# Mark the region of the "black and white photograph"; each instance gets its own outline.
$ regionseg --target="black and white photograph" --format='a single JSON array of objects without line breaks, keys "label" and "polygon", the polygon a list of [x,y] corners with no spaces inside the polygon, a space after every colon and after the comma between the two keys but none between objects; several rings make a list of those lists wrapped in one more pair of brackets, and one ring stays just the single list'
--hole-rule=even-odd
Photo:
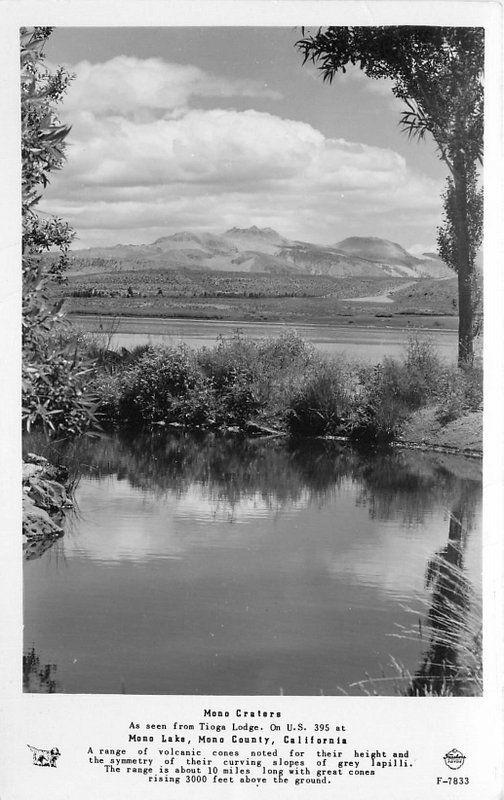
[{"label": "black and white photograph", "polygon": [[21,27],[20,34],[22,174],[23,682],[24,693],[157,695],[479,697],[485,685],[482,654],[483,172],[485,30],[481,27],[429,25],[304,26],[296,26]]},{"label": "black and white photograph", "polygon": [[0,576],[2,586],[0,730],[2,800],[191,800],[286,800],[499,799],[504,785],[503,715],[504,337],[503,5],[489,0],[97,0],[3,0],[0,58],[2,117],[0,216],[3,276],[0,309],[2,395],[0,469],[3,543]]}]

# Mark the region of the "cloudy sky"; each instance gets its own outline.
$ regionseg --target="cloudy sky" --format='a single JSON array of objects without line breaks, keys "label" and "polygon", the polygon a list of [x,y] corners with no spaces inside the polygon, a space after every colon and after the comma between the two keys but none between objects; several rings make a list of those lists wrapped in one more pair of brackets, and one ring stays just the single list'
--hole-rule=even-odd
[{"label": "cloudy sky", "polygon": [[74,247],[152,242],[160,236],[187,229],[221,232],[233,226],[271,226],[287,237],[329,244],[351,235],[375,235],[393,240],[414,251],[433,249],[440,216],[444,171],[430,142],[412,143],[397,127],[401,107],[384,81],[372,81],[357,71],[338,76],[331,86],[323,83],[314,66],[303,65],[293,45],[301,31],[293,28],[197,28],[59,28],[51,35],[46,51],[49,65],[66,64],[76,76],[58,115],[72,125],[65,167],[55,175],[40,208],[67,218],[79,233]]}]

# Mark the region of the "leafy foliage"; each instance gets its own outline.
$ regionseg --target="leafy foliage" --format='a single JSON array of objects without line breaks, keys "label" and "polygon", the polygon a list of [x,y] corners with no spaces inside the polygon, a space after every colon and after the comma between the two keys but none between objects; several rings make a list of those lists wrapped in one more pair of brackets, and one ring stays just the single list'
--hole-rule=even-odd
[{"label": "leafy foliage", "polygon": [[[470,307],[470,332],[472,339],[481,333],[482,327],[482,297],[481,284],[477,279],[475,268],[476,254],[482,243],[483,229],[483,190],[478,184],[478,178],[474,164],[467,167],[465,179],[465,189],[466,203],[463,210],[460,206],[458,193],[453,177],[448,177],[446,182],[447,186],[444,196],[444,224],[438,228],[437,244],[440,256],[457,274],[464,259],[462,248],[465,248],[469,269],[466,275],[464,269],[458,279],[467,283]],[[461,226],[467,235],[460,237],[458,230]]]},{"label": "leafy foliage", "polygon": [[365,443],[387,443],[396,439],[406,418],[414,411],[437,402],[440,390],[447,382],[443,377],[451,370],[442,364],[429,339],[422,339],[411,335],[408,344],[406,357],[400,362],[390,358],[371,368],[364,369],[360,375],[363,386],[363,399],[357,412],[357,418],[350,435],[354,440]]},{"label": "leafy foliage", "polygon": [[405,102],[407,109],[402,112],[401,126],[412,137],[423,138],[427,132],[432,135],[442,157],[451,159],[463,148],[469,162],[481,160],[483,151],[483,87],[481,79],[484,53],[484,32],[483,28],[423,26],[342,27],[321,28],[315,36],[309,35],[296,43],[305,60],[316,63],[325,81],[331,82],[338,71],[344,72],[349,64],[356,65],[372,79],[388,78],[393,81],[392,94]]},{"label": "leafy foliage", "polygon": [[176,422],[192,426],[206,426],[213,420],[214,412],[211,385],[205,379],[198,367],[194,353],[185,347],[173,348],[150,347],[143,353],[135,364],[120,377],[117,411],[119,419],[135,425]]},{"label": "leafy foliage", "polygon": [[302,374],[315,358],[313,349],[292,330],[278,337],[254,341],[238,333],[230,337],[222,338],[214,350],[203,350],[197,358],[205,373],[212,381],[216,395],[219,400],[217,412],[219,423],[240,426],[251,420],[257,420],[274,425],[281,425],[285,414],[286,398],[290,395],[292,387],[298,385]]},{"label": "leafy foliage", "polygon": [[293,436],[306,435],[344,435],[350,432],[355,422],[355,413],[359,400],[359,386],[356,373],[348,363],[340,359],[332,362],[322,360],[309,371],[298,390],[290,400],[288,416],[289,431]]},{"label": "leafy foliage", "polygon": [[[53,107],[62,100],[72,76],[60,67],[54,74],[45,69],[43,48],[52,29],[47,27],[21,28],[21,128],[22,150],[22,254],[23,288],[23,421],[27,428],[40,424],[49,432],[80,433],[95,421],[93,399],[84,389],[90,367],[84,364],[74,343],[58,333],[63,320],[59,303],[55,306],[47,297],[50,282],[61,282],[68,263],[68,250],[74,234],[67,222],[37,214],[36,208],[49,181],[51,173],[61,168],[65,158],[65,140],[70,128],[60,123]],[[42,257],[50,251],[57,255],[50,259]]]},{"label": "leafy foliage", "polygon": [[445,222],[438,234],[439,253],[458,274],[459,290],[459,364],[471,364],[473,359],[472,341],[479,328],[477,284],[474,278],[474,256],[481,244],[482,226],[482,191],[478,186],[477,165],[482,162],[483,152],[484,108],[483,74],[484,62],[484,32],[483,28],[420,26],[379,26],[375,27],[330,27],[306,36],[296,43],[305,60],[317,65],[325,81],[331,82],[338,71],[345,72],[349,64],[358,66],[371,79],[386,78],[392,80],[392,93],[407,106],[401,116],[400,125],[410,138],[423,139],[428,132],[433,138],[440,156],[450,170],[444,202]]},{"label": "leafy foliage", "polygon": [[442,363],[429,338],[411,337],[404,358],[400,361],[388,358],[374,367],[359,366],[342,358],[328,359],[292,331],[280,337],[254,341],[239,333],[221,340],[216,347],[195,352],[185,347],[146,346],[129,351],[99,353],[96,344],[92,344],[93,356],[100,366],[93,380],[94,391],[102,398],[100,413],[105,421],[115,425],[131,425],[137,428],[174,423],[189,428],[250,430],[273,429],[295,436],[344,436],[367,445],[391,442],[396,439],[406,418],[415,410],[428,406],[436,406],[441,424],[482,406],[482,375],[479,369],[464,370]]},{"label": "leafy foliage", "polygon": [[436,418],[441,424],[445,425],[467,413],[480,411],[483,406],[483,378],[481,368],[471,368],[446,370],[442,377],[438,391],[438,402],[436,412]]},{"label": "leafy foliage", "polygon": [[238,333],[228,338],[222,338],[216,347],[195,352],[186,347],[143,347],[131,352],[125,350],[115,354],[109,351],[101,354],[93,343],[92,353],[100,368],[93,380],[95,392],[101,397],[100,414],[109,422],[139,426],[161,423],[175,423],[203,428],[244,427],[253,422],[280,425],[286,413],[286,398],[290,396],[292,387],[299,384],[302,370],[315,359],[312,348],[295,334],[290,332],[278,338],[253,341]]}]

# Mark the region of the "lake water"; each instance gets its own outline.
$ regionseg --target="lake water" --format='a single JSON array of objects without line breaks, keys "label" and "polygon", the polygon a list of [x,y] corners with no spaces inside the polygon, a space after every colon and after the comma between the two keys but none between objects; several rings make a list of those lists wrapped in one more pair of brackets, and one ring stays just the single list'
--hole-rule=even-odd
[{"label": "lake water", "polygon": [[[478,599],[481,589],[481,479],[479,462],[447,456],[405,452],[362,456],[341,444],[321,441],[293,444],[267,440],[245,440],[156,433],[146,435],[105,437],[59,446],[58,455],[80,478],[76,496],[79,511],[68,518],[66,535],[42,555],[25,562],[25,687],[30,691],[94,693],[277,695],[362,694],[358,682],[373,677],[372,691],[392,695],[406,688],[391,658],[413,674],[439,681],[439,664],[463,662],[463,645],[446,648],[446,617],[479,620]],[[422,639],[418,630],[418,617],[423,618]]]},{"label": "lake water", "polygon": [[[229,336],[239,330],[251,338],[277,336],[283,332],[294,329],[305,339],[310,342],[318,349],[329,354],[345,353],[349,358],[376,364],[386,356],[401,357],[404,353],[412,329],[358,327],[354,325],[341,326],[240,322],[184,319],[134,318],[127,317],[112,319],[90,316],[85,317],[73,316],[72,320],[81,328],[94,334],[109,347],[117,349],[123,347],[130,349],[138,345],[149,344],[175,344],[182,342],[193,347],[214,346],[220,336]],[[424,330],[418,330],[419,336],[429,336],[440,356],[447,361],[457,361],[457,332],[450,330]]]}]

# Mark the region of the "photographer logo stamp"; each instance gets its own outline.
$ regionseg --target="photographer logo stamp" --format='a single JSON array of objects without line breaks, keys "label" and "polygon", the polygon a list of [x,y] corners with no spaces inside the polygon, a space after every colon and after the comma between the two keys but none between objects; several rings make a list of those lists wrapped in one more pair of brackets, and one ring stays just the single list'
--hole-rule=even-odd
[{"label": "photographer logo stamp", "polygon": [[31,750],[33,758],[33,766],[56,767],[56,762],[61,754],[58,748],[54,747],[50,750],[37,748],[30,745],[26,746]]},{"label": "photographer logo stamp", "polygon": [[454,748],[448,752],[444,755],[443,759],[447,767],[453,770],[458,770],[463,766],[466,757],[457,749]]}]

